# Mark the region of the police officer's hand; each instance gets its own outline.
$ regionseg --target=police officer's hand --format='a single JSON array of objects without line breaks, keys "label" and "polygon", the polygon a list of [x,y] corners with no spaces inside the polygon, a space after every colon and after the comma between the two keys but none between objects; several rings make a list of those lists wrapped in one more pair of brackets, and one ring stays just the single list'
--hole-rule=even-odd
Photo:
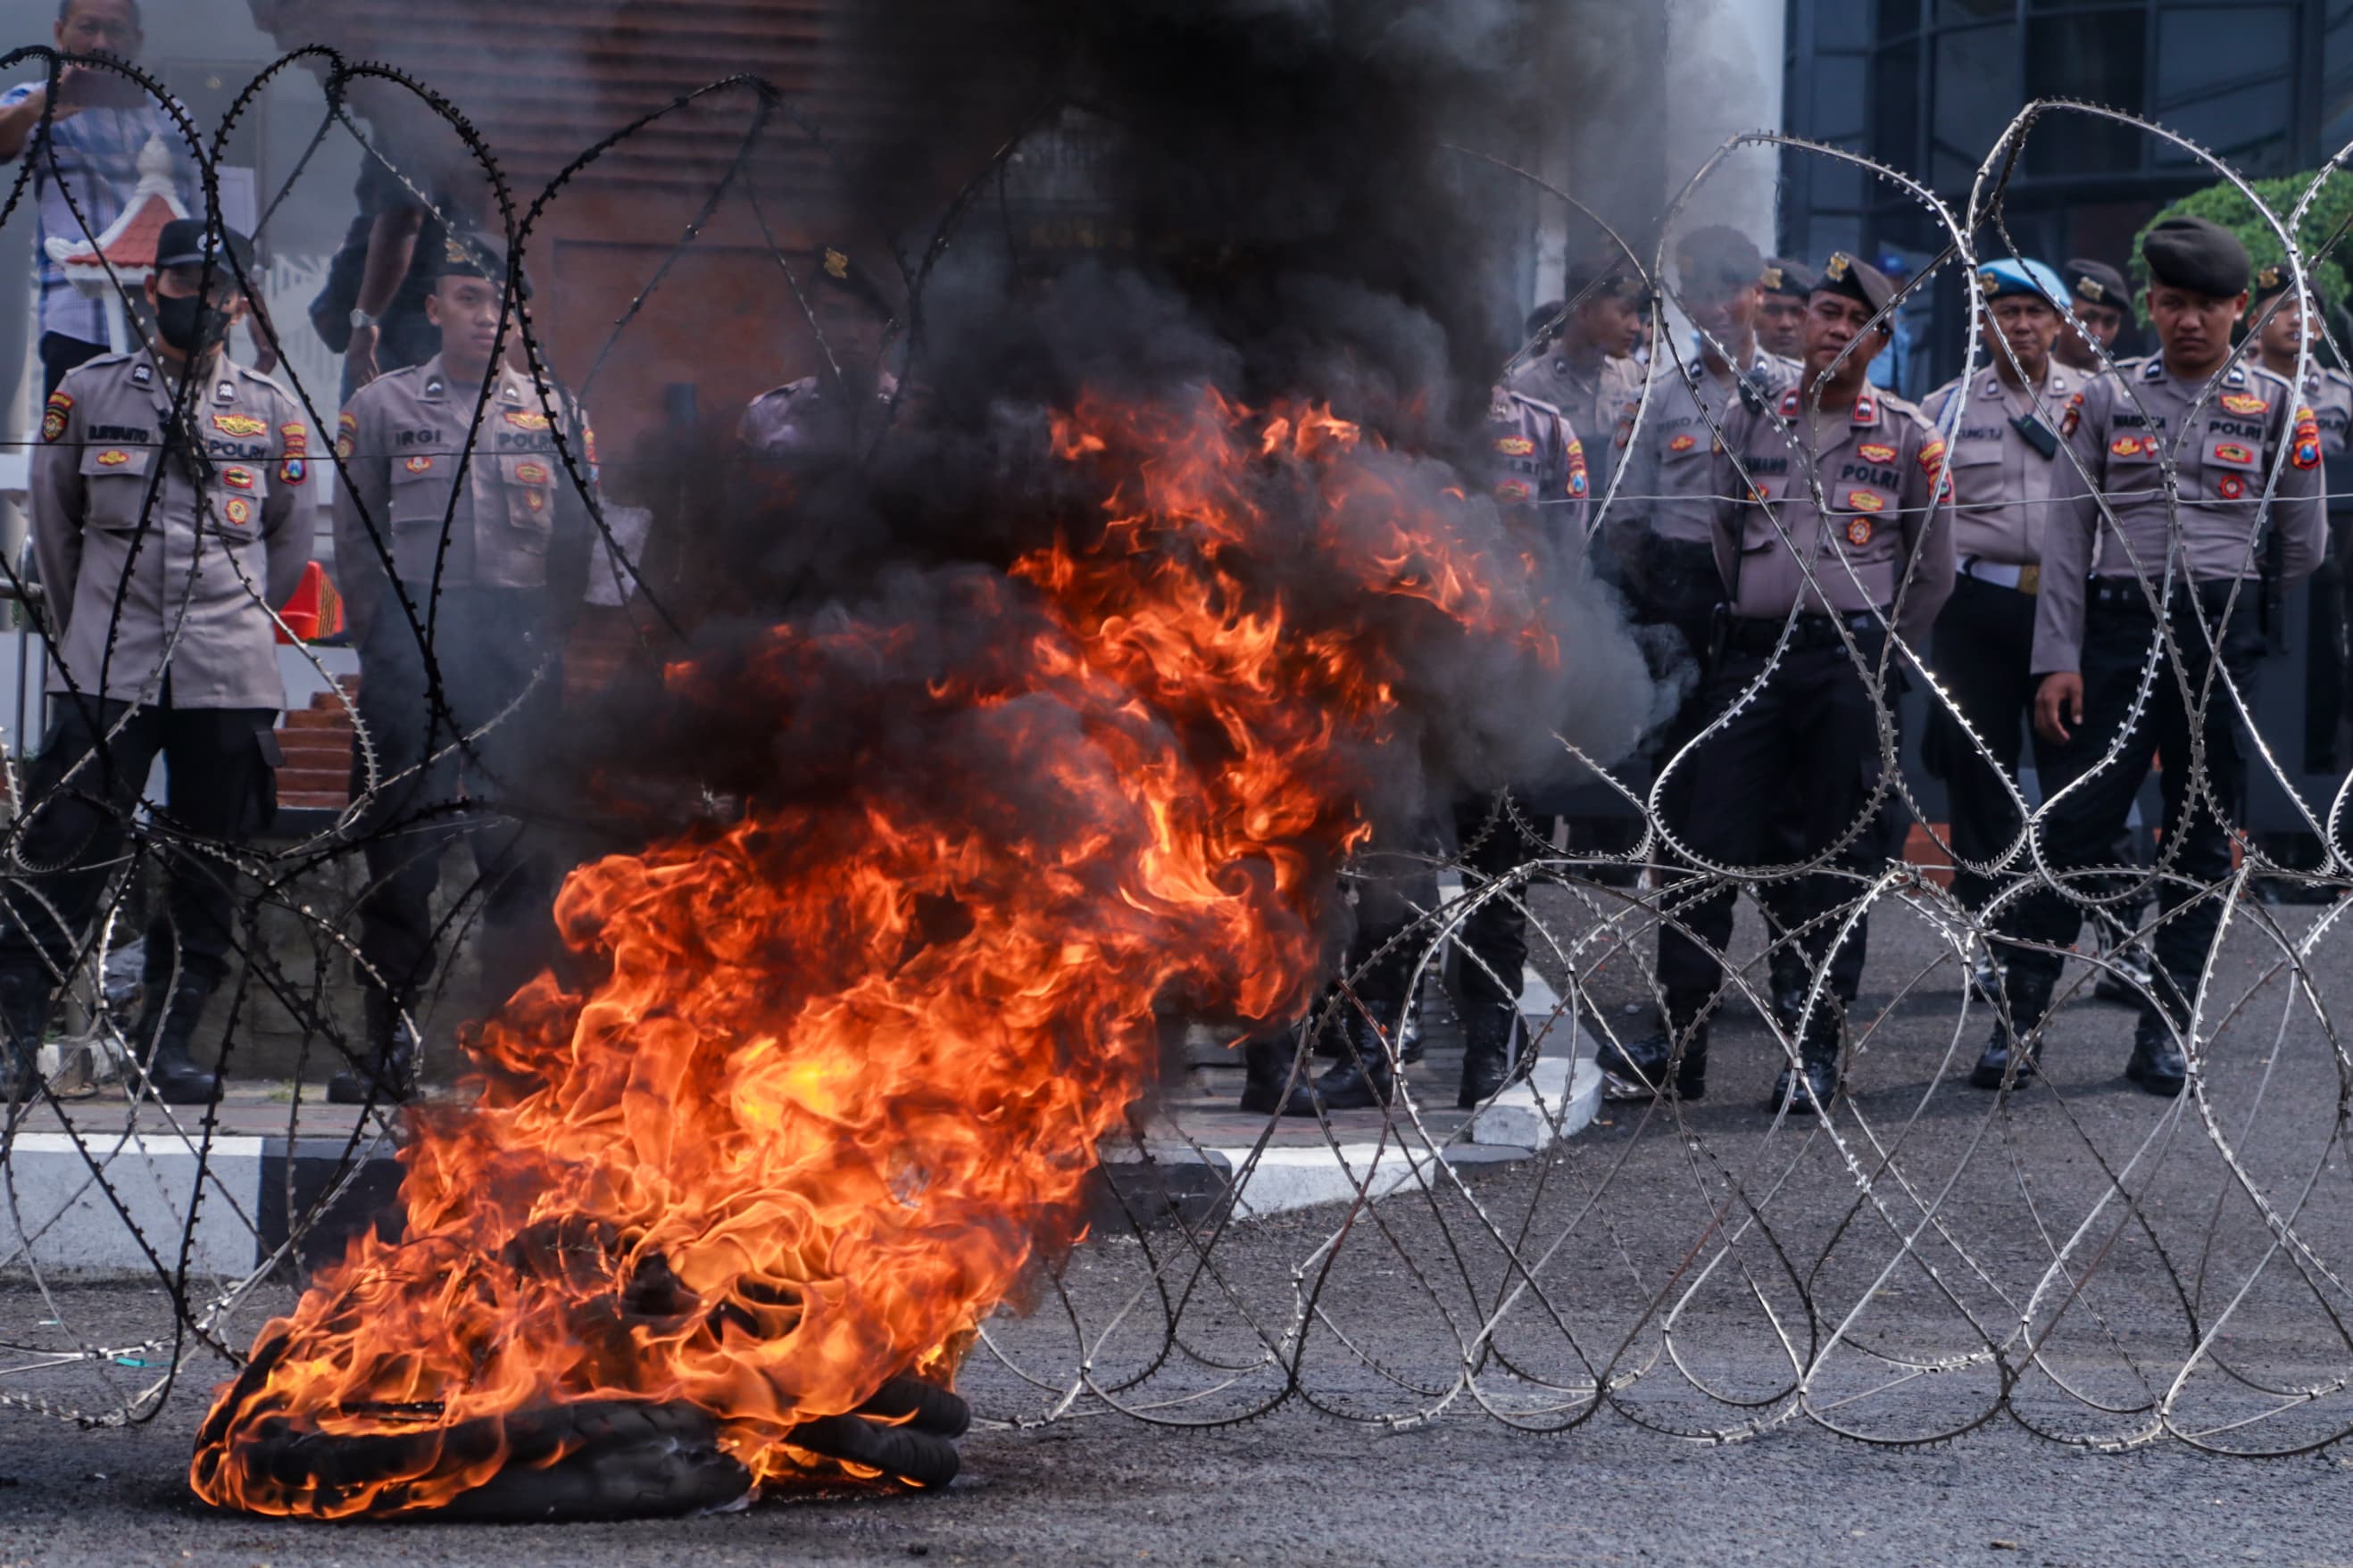
[{"label": "police officer's hand", "polygon": [[354,391],[377,378],[376,355],[379,329],[372,325],[353,327],[346,353],[347,368]]},{"label": "police officer's hand", "polygon": [[2038,732],[2049,741],[2063,744],[2072,741],[2072,726],[2081,727],[2084,711],[2084,681],[2079,672],[2061,671],[2046,675],[2037,691],[2034,707],[2034,724]]}]

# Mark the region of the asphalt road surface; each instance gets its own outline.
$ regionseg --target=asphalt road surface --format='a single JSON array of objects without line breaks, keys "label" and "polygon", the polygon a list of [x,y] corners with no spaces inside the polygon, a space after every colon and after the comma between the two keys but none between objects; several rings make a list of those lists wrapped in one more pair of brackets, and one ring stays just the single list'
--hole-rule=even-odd
[{"label": "asphalt road surface", "polygon": [[[1195,1210],[1100,1227],[969,1362],[963,1382],[987,1422],[964,1443],[965,1475],[944,1492],[915,1497],[816,1496],[694,1521],[564,1526],[298,1525],[209,1514],[184,1489],[190,1436],[222,1363],[198,1356],[183,1387],[147,1425],[89,1430],[22,1407],[0,1411],[0,1562],[177,1564],[987,1563],[2353,1564],[2353,1445],[2266,1459],[2211,1457],[2163,1427],[2239,1450],[2298,1448],[2353,1425],[2345,1271],[2351,1241],[2339,1063],[2253,931],[2233,940],[2217,980],[2249,997],[2211,1053],[2207,1102],[2168,1106],[2121,1081],[2130,1015],[2079,1001],[2053,1038],[2052,1080],[2003,1106],[1950,1081],[1974,1058],[1982,1025],[1959,1026],[1959,974],[1923,921],[1891,914],[1874,932],[1870,1023],[1835,1138],[1761,1113],[1772,1047],[1754,1018],[1725,1019],[1709,1100],[1676,1119],[1620,1107],[1551,1158],[1398,1195],[1352,1216],[1335,1207],[1217,1230]],[[10,1288],[0,1298],[12,1345],[138,1345],[170,1321],[166,1298],[142,1287]],[[101,1363],[38,1372],[12,1355],[0,1392],[91,1413],[119,1405],[155,1373],[136,1351]],[[1634,999],[1631,964],[1594,947],[1575,955],[1605,1010]],[[2325,992],[2352,973],[2329,933],[2312,958]],[[287,1291],[272,1287],[231,1322],[241,1344]],[[1566,940],[1598,929],[1556,900],[1551,925]],[[1082,1359],[1097,1393],[1071,1392]]]}]

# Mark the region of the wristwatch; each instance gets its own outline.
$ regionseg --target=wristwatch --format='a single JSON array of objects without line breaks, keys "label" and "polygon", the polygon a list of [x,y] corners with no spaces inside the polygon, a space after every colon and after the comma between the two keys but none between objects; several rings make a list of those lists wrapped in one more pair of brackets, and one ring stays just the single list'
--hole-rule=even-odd
[{"label": "wristwatch", "polygon": [[355,308],[351,313],[350,321],[352,327],[354,331],[364,328],[375,328],[380,325],[379,321],[363,310]]}]

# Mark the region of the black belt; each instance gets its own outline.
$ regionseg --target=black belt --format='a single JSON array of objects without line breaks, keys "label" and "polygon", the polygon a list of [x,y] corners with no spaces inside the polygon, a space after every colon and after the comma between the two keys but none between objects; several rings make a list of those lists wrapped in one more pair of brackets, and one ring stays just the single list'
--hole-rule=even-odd
[{"label": "black belt", "polygon": [[[1846,647],[1841,627],[1859,639],[1883,632],[1883,621],[1876,612],[1858,611],[1837,616],[1820,613],[1800,614],[1789,634],[1788,646],[1792,652]],[[1728,624],[1727,647],[1733,651],[1752,656],[1768,656],[1780,642],[1786,619],[1732,616]]]},{"label": "black belt", "polygon": [[[2086,594],[2086,608],[2154,621],[2150,587],[2137,578],[2094,577],[2089,580]],[[2221,614],[2235,592],[2242,605],[2253,605],[2260,599],[2261,584],[2256,580],[2221,579],[2189,584],[2176,581],[2167,600],[2168,610],[2185,608],[2193,593],[2200,609],[2209,615]]]}]

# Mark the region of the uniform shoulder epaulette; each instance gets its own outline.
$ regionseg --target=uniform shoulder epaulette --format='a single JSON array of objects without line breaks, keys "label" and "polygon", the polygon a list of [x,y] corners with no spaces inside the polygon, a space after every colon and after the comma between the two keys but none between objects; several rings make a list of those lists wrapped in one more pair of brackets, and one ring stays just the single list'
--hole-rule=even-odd
[{"label": "uniform shoulder epaulette", "polygon": [[2251,373],[2249,380],[2267,381],[2276,393],[2284,396],[2293,395],[2292,384],[2287,378],[2260,364],[2247,363],[2242,367]]},{"label": "uniform shoulder epaulette", "polygon": [[136,357],[134,353],[128,352],[104,353],[95,356],[67,373],[67,378],[126,363]]}]

